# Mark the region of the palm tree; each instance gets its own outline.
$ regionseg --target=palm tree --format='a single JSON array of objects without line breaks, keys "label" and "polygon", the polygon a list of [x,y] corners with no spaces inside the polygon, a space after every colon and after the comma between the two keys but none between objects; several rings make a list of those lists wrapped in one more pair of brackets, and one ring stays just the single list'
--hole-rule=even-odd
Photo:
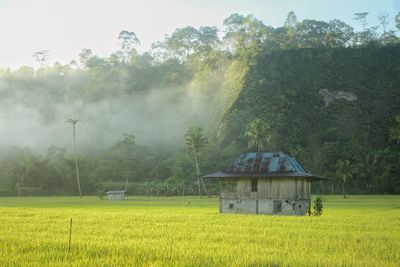
[{"label": "palm tree", "polygon": [[259,152],[265,149],[266,145],[270,142],[271,138],[271,127],[268,123],[258,118],[248,124],[244,135],[249,138],[248,144],[248,148],[251,149],[252,147],[256,147],[257,151]]},{"label": "palm tree", "polygon": [[79,169],[78,166],[77,157],[76,140],[76,133],[75,129],[77,122],[78,124],[79,119],[69,119],[65,122],[71,124],[73,128],[73,134],[74,152],[75,165],[76,169],[77,181],[79,193],[80,198],[82,198],[80,183]]},{"label": "palm tree", "polygon": [[362,157],[360,159],[357,165],[356,165],[358,172],[359,175],[362,181],[361,184],[365,186],[367,188],[363,189],[369,192],[372,188],[372,186],[376,186],[375,179],[377,175],[378,167],[377,168],[378,158],[378,154],[374,152],[373,152],[366,154]]},{"label": "palm tree", "polygon": [[350,161],[346,159],[347,160],[338,160],[336,163],[336,175],[341,181],[342,179],[342,193],[344,198],[346,198],[345,187],[345,183],[347,182],[348,178],[352,178],[351,167]]},{"label": "palm tree", "polygon": [[207,192],[206,188],[202,179],[200,176],[201,174],[198,161],[198,154],[201,150],[208,142],[207,137],[206,139],[203,135],[203,130],[201,127],[193,126],[189,128],[184,137],[185,137],[186,143],[188,150],[193,152],[196,171],[198,182],[199,196],[202,197],[201,192],[201,181],[203,184],[203,186],[206,192]]},{"label": "palm tree", "polygon": [[390,140],[396,140],[398,146],[400,143],[400,115],[398,115],[395,117],[396,123],[397,121],[397,126],[393,128],[390,129]]}]

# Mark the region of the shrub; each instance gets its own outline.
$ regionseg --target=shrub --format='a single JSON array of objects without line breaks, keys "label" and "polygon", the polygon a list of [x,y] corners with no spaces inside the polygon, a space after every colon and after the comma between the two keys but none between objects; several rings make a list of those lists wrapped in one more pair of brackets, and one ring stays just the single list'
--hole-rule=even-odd
[{"label": "shrub", "polygon": [[325,201],[322,196],[319,196],[315,198],[313,202],[314,203],[313,210],[314,208],[313,213],[314,216],[318,216],[322,215],[323,211],[323,202]]}]

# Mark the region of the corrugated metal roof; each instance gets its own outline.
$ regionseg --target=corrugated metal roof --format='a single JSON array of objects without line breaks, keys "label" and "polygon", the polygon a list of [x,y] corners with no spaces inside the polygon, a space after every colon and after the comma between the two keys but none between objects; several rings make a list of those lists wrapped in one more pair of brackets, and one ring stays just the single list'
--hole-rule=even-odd
[{"label": "corrugated metal roof", "polygon": [[309,177],[315,179],[327,179],[327,178],[311,174],[294,158],[282,152],[250,152],[242,154],[230,164],[226,170],[204,176],[206,178],[223,178],[254,177]]},{"label": "corrugated metal roof", "polygon": [[282,172],[296,172],[307,173],[307,171],[293,158],[282,152],[248,152],[241,155],[229,165],[225,172],[230,173],[259,173]]},{"label": "corrugated metal roof", "polygon": [[314,175],[295,172],[281,172],[261,173],[229,173],[221,171],[203,176],[205,178],[233,178],[248,177],[252,178],[252,177],[256,178],[265,177],[278,177],[282,178],[287,177],[311,177],[309,178],[316,177]]}]

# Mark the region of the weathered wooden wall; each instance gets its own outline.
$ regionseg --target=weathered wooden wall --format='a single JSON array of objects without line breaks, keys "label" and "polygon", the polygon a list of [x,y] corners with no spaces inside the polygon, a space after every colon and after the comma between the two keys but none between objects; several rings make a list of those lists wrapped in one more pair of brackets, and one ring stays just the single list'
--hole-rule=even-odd
[{"label": "weathered wooden wall", "polygon": [[[311,195],[310,188],[310,178],[289,178],[273,177],[271,178],[258,178],[257,191],[252,192],[252,178],[224,179],[220,180],[221,189],[220,212],[227,213],[245,213],[268,214],[297,215],[304,215],[309,205],[309,200]],[[279,207],[277,210],[277,204]]]},{"label": "weathered wooden wall", "polygon": [[310,189],[310,179],[306,178],[258,178],[257,192],[251,192],[251,178],[240,178],[238,179],[229,179],[221,180],[221,197],[225,199],[247,198],[254,199],[265,199],[276,198],[283,199],[287,198],[292,199],[309,199],[311,194]]}]

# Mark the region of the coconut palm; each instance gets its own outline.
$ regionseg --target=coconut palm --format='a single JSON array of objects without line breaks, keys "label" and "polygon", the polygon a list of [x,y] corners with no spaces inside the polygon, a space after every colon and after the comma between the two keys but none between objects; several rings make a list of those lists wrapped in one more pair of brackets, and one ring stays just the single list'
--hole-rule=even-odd
[{"label": "coconut palm", "polygon": [[336,175],[341,181],[342,179],[342,193],[344,198],[346,198],[345,187],[345,185],[348,179],[352,177],[351,166],[350,161],[346,159],[347,160],[338,160],[336,163]]},{"label": "coconut palm", "polygon": [[398,146],[399,144],[400,146],[400,115],[399,115],[395,117],[396,123],[397,121],[397,126],[393,128],[390,129],[390,139],[392,140],[396,140]]},{"label": "coconut palm", "polygon": [[244,135],[249,138],[248,144],[248,148],[251,149],[252,147],[256,147],[257,151],[261,151],[265,149],[266,145],[270,142],[271,138],[271,127],[268,123],[258,118],[248,124]]},{"label": "coconut palm", "polygon": [[373,183],[376,187],[375,178],[379,169],[377,165],[378,161],[378,154],[374,152],[370,152],[370,153],[363,155],[359,160],[355,167],[358,174],[361,180],[361,184],[367,187],[363,190],[369,191],[373,185]]},{"label": "coconut palm", "polygon": [[198,182],[199,195],[202,196],[201,193],[201,181],[203,184],[203,188],[204,186],[205,191],[207,191],[205,187],[204,183],[201,177],[200,176],[201,174],[198,161],[198,154],[202,149],[208,142],[207,138],[203,136],[203,130],[201,127],[193,126],[188,129],[188,130],[185,135],[186,144],[189,151],[193,152],[196,171]]},{"label": "coconut palm", "polygon": [[73,129],[73,135],[74,153],[75,165],[76,169],[77,181],[79,193],[80,198],[82,198],[80,183],[79,169],[78,166],[77,156],[76,141],[76,124],[78,123],[79,119],[69,119],[65,122],[71,124]]}]

